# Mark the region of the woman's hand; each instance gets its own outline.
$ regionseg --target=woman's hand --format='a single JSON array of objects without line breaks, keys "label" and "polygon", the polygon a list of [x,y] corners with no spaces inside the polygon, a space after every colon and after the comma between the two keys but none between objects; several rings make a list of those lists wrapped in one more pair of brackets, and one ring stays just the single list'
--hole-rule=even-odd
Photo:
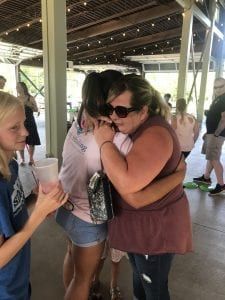
[{"label": "woman's hand", "polygon": [[39,185],[39,191],[37,201],[34,209],[37,213],[38,212],[44,217],[58,209],[61,206],[65,204],[68,199],[68,194],[64,192],[60,183],[52,190],[52,191],[47,194],[44,194],[42,191],[41,185]]},{"label": "woman's hand", "polygon": [[112,141],[113,143],[114,134],[115,136],[115,131],[113,127],[110,126],[112,125],[107,122],[101,121],[95,121],[94,126],[94,136],[97,143],[99,147],[106,141]]}]

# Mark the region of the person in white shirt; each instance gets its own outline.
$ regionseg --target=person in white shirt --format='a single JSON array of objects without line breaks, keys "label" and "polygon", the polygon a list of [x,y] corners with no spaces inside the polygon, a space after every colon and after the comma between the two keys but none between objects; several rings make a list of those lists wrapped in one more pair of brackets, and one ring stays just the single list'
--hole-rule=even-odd
[{"label": "person in white shirt", "polygon": [[176,105],[176,115],[173,115],[171,120],[171,124],[174,129],[175,130],[181,147],[182,153],[183,153],[185,158],[188,156],[193,148],[196,141],[199,135],[199,125],[196,119],[193,115],[187,113],[186,110],[187,106],[185,98],[181,98],[177,100]]}]

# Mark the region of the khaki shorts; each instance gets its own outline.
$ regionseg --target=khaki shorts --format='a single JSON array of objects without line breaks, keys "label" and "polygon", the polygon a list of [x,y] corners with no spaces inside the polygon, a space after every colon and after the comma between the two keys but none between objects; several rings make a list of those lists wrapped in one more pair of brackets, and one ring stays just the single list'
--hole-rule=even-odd
[{"label": "khaki shorts", "polygon": [[206,156],[206,160],[220,160],[221,153],[223,144],[225,140],[225,137],[220,137],[222,136],[216,137],[212,134],[206,134],[202,148],[202,154],[205,154]]}]

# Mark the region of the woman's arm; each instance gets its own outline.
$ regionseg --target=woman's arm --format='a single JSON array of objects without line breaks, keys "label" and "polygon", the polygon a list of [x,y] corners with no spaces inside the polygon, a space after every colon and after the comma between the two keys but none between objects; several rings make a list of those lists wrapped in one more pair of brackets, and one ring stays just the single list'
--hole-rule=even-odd
[{"label": "woman's arm", "polygon": [[54,211],[61,206],[67,201],[68,195],[64,193],[60,187],[57,187],[50,192],[50,193],[45,195],[41,191],[41,187],[39,190],[39,195],[34,209],[31,215],[28,220],[24,226],[19,232],[7,239],[5,239],[3,235],[0,235],[0,269],[6,265],[18,252],[24,245],[29,239],[39,225],[43,222],[47,215]]},{"label": "woman's arm", "polygon": [[137,209],[145,206],[155,202],[165,196],[165,195],[179,184],[183,182],[185,176],[186,168],[186,164],[183,158],[182,158],[175,172],[172,174],[163,178],[153,182],[142,190],[138,192],[131,194],[123,194],[121,195],[122,197],[128,204]]},{"label": "woman's arm", "polygon": [[94,133],[97,142],[101,150],[101,156],[104,168],[109,178],[117,190],[121,194],[127,194],[134,193],[141,190],[152,182],[166,164],[172,153],[173,145],[172,137],[164,127],[156,126],[149,128],[143,132],[141,136],[136,139],[130,152],[124,157],[123,157],[112,142],[103,143],[106,141],[112,141],[113,137],[112,129],[108,126],[104,125],[94,129]]}]

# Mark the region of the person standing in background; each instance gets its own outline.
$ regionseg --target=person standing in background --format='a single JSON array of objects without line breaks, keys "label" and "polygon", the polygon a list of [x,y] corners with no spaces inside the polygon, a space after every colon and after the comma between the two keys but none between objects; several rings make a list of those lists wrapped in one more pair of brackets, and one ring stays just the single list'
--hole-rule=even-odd
[{"label": "person standing in background", "polygon": [[[28,145],[29,159],[29,165],[31,165],[35,162],[33,157],[34,155],[35,145],[40,145],[40,139],[38,134],[37,127],[34,116],[33,117],[33,112],[38,112],[38,108],[35,99],[31,96],[25,83],[23,82],[18,82],[16,88],[17,88],[18,98],[24,104],[25,110],[26,119],[24,124],[29,134],[26,139],[26,144]],[[18,152],[20,152],[21,158],[22,159],[21,166],[24,166],[25,164],[24,150],[22,150]]]},{"label": "person standing in background", "polygon": [[220,194],[225,192],[225,188],[223,176],[223,166],[220,160],[222,148],[225,138],[225,129],[220,125],[224,125],[225,101],[225,78],[217,78],[214,82],[214,88],[215,98],[210,107],[207,113],[206,120],[206,132],[203,137],[204,141],[202,149],[202,153],[206,155],[206,159],[207,161],[204,175],[192,179],[198,183],[202,183],[211,184],[211,180],[210,175],[213,169],[214,169],[217,181],[216,187],[211,191],[209,193],[211,196]]},{"label": "person standing in background", "polygon": [[177,135],[181,148],[182,153],[183,153],[185,158],[188,156],[193,148],[196,141],[199,135],[199,125],[195,117],[190,114],[189,115],[186,111],[187,106],[185,98],[181,98],[177,100],[176,105],[176,115],[173,115],[171,121],[171,125],[174,129]]},{"label": "person standing in background", "polygon": [[166,103],[167,103],[170,108],[171,109],[172,109],[172,105],[170,101],[171,97],[171,94],[170,93],[166,93],[164,96],[164,99]]},{"label": "person standing in background", "polygon": [[0,90],[3,90],[5,86],[7,80],[6,79],[4,76],[0,75]]}]

